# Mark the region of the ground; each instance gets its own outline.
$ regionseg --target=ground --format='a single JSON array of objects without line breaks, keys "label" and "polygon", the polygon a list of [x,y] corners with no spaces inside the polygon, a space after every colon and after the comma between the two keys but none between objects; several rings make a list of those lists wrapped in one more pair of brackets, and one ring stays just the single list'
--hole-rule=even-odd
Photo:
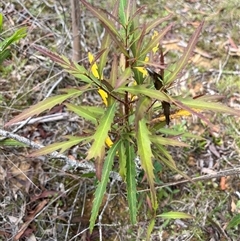
[{"label": "ground", "polygon": [[[91,236],[87,230],[95,184],[91,174],[85,176],[77,169],[63,171],[64,161],[47,157],[31,158],[26,156],[32,151],[30,147],[1,146],[0,151],[1,160],[0,167],[0,203],[1,207],[0,220],[0,240],[100,240],[145,240],[149,214],[146,198],[147,185],[139,179],[139,215],[137,225],[133,226],[129,223],[125,184],[121,182],[110,185],[103,204],[102,227],[97,226]],[[225,96],[220,101],[233,108],[240,109],[240,44],[239,40],[240,30],[240,4],[238,0],[220,1],[139,1],[139,6],[145,5],[142,21],[153,19],[166,12],[173,13],[173,27],[162,44],[169,60],[173,62],[180,57],[191,35],[201,20],[205,21],[203,30],[187,70],[172,92],[195,96],[205,94],[217,94]],[[79,85],[76,80],[62,72],[61,68],[35,50],[31,45],[34,43],[71,58],[71,23],[69,1],[14,1],[10,3],[0,0],[4,17],[4,27],[6,36],[21,26],[28,26],[28,36],[14,46],[12,58],[6,61],[0,69],[1,127],[16,114],[49,95],[54,95],[60,88]],[[160,204],[159,213],[166,211],[182,211],[195,216],[194,220],[164,220],[158,217],[150,240],[239,240],[240,229],[239,225],[226,229],[229,222],[240,213],[240,179],[238,174],[198,181],[194,183],[177,183],[182,178],[161,166],[156,187]],[[205,138],[197,141],[191,140],[191,148],[170,148],[171,152],[179,168],[191,177],[217,173],[223,170],[240,168],[240,137],[239,118],[223,114],[205,113],[217,129],[211,132],[204,122],[195,117],[183,117],[171,121],[171,128],[179,130],[188,130]],[[59,120],[26,125],[16,133],[44,145],[61,140],[61,136],[68,134],[81,133],[89,127],[85,121],[74,118],[70,113],[66,115],[64,107],[61,106],[46,114],[57,113],[61,116]],[[96,52],[100,43],[101,29],[98,22],[87,12],[83,11],[81,16],[82,30],[82,63],[87,63],[87,52]],[[100,100],[96,94],[91,94],[82,100],[93,105],[99,104]],[[71,158],[85,153],[86,149],[77,148],[65,153]],[[161,187],[165,183],[175,183],[165,187]],[[107,0],[102,7],[108,6]],[[161,26],[155,30],[161,31]],[[9,131],[16,127],[12,126]]]}]

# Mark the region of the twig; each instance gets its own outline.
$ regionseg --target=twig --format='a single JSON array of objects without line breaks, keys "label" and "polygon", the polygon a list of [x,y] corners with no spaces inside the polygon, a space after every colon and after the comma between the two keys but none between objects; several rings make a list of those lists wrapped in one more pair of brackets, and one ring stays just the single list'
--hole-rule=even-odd
[{"label": "twig", "polygon": [[[64,171],[70,169],[71,167],[84,169],[82,171],[82,172],[87,173],[91,172],[95,172],[95,168],[93,163],[86,160],[80,160],[82,161],[71,159],[70,159],[66,156],[62,154],[59,154],[59,152],[55,151],[50,154],[49,154],[51,158],[57,158],[62,159],[68,164],[63,167],[63,169]],[[6,138],[10,138],[18,141],[34,149],[39,149],[44,147],[44,145],[39,144],[32,141],[26,138],[10,132],[0,129],[0,136],[2,136]],[[111,172],[110,175],[110,177],[116,181],[122,181],[122,180],[121,176],[117,173],[115,172]]]},{"label": "twig", "polygon": [[105,204],[100,214],[99,215],[99,219],[98,217],[99,223],[98,222],[99,227],[99,240],[102,241],[102,221],[103,215],[105,211],[105,210],[107,207],[110,200],[111,195],[110,194],[112,189],[115,182],[115,180],[112,180],[111,185],[110,183],[109,194],[107,195],[107,199]]},{"label": "twig", "polygon": [[[91,162],[87,162],[86,160],[79,161],[70,159],[66,156],[62,154],[60,154],[56,151],[55,151],[50,154],[49,154],[52,158],[56,158],[63,159],[67,164],[69,169],[69,165],[71,167],[77,167],[85,169],[89,171],[90,172],[94,172],[95,170],[94,166]],[[44,146],[42,145],[32,141],[26,138],[10,132],[0,129],[0,135],[5,137],[13,139],[25,144],[32,148],[37,149],[43,148]]]},{"label": "twig", "polygon": [[[65,119],[69,118],[69,114],[67,113],[54,113],[56,114],[47,115],[39,117],[34,118],[28,117],[31,119],[27,122],[25,121],[17,122],[10,125],[12,126],[19,125],[21,126],[16,129],[19,130],[22,126],[27,124],[42,123],[50,122],[62,120],[67,120]],[[15,131],[11,133],[13,133],[17,132],[14,130]]]},{"label": "twig", "polygon": [[[195,177],[191,178],[193,182],[200,181],[208,180],[210,179],[217,178],[225,176],[230,176],[240,174],[240,167],[236,167],[236,168],[224,170],[218,172],[213,174],[204,175],[197,177]],[[188,180],[183,180],[175,182],[171,183],[167,183],[162,185],[157,186],[156,189],[172,186],[180,184],[187,183],[190,181]],[[145,189],[144,191],[146,191]],[[140,192],[142,192],[141,190]]]}]

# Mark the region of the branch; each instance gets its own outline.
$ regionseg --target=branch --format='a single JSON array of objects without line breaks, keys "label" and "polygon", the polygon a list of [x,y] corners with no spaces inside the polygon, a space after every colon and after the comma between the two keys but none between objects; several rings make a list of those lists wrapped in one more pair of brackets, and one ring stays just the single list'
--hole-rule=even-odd
[{"label": "branch", "polygon": [[[60,154],[56,151],[55,151],[50,154],[49,154],[51,158],[56,158],[64,160],[66,162],[66,166],[63,167],[63,170],[67,170],[71,168],[71,167],[84,169],[83,170],[84,173],[95,172],[95,169],[94,164],[86,160],[80,160],[82,161],[70,159],[66,156],[62,154]],[[5,138],[10,138],[18,141],[34,149],[39,149],[45,147],[42,145],[37,143],[30,140],[26,138],[10,132],[0,129],[0,136],[3,136],[5,140]],[[119,174],[115,172],[111,172],[110,176],[115,180],[120,181],[122,181],[122,179]],[[1,138],[0,140],[1,142]]]},{"label": "branch", "polygon": [[[237,167],[232,169],[223,170],[216,173],[205,175],[204,175],[197,177],[193,177],[190,179],[194,182],[207,180],[215,178],[217,178],[225,176],[231,176],[235,175],[240,174],[240,166]],[[157,186],[156,189],[177,185],[190,182],[189,180],[181,180],[176,182],[168,183],[161,185]]]}]

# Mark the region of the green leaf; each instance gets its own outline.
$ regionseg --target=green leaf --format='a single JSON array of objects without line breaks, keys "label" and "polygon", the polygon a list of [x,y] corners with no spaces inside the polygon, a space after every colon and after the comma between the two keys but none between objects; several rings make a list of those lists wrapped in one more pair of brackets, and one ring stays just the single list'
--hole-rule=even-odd
[{"label": "green leaf", "polygon": [[82,80],[82,81],[87,83],[91,83],[93,82],[91,78],[88,76],[88,72],[84,67],[62,55],[59,55],[48,50],[42,48],[38,46],[34,45],[34,48],[38,50],[41,53],[48,57],[53,61],[58,64],[62,67],[64,68],[64,70],[71,74],[75,77]]},{"label": "green leaf", "polygon": [[48,154],[58,150],[61,149],[60,153],[62,153],[68,149],[69,149],[74,146],[79,144],[81,142],[85,141],[90,140],[90,137],[83,136],[85,137],[71,136],[68,135],[63,137],[70,139],[69,140],[61,142],[57,142],[49,145],[38,150],[34,152],[27,156],[32,157],[34,157]]},{"label": "green leaf", "polygon": [[144,85],[137,85],[135,86],[131,86],[121,87],[115,90],[114,91],[114,92],[118,92],[123,93],[128,92],[132,94],[137,95],[142,94],[148,96],[148,97],[157,99],[161,101],[165,101],[167,102],[171,100],[166,96],[168,95],[160,91],[154,89],[150,89],[148,88]]},{"label": "green leaf", "polygon": [[201,140],[206,139],[198,135],[193,134],[189,132],[176,130],[168,128],[161,128],[157,130],[159,131],[158,132],[162,133],[163,134],[173,136],[177,136],[189,138],[193,138],[197,140]]},{"label": "green leaf", "polygon": [[172,138],[163,137],[158,135],[152,135],[151,137],[150,135],[150,140],[153,144],[154,143],[162,145],[180,146],[185,147],[189,147],[189,145],[185,143]]},{"label": "green leaf", "polygon": [[8,139],[0,140],[0,146],[14,146],[23,147],[27,147],[27,145],[23,143],[16,140],[7,138]]},{"label": "green leaf", "polygon": [[152,205],[154,209],[158,206],[157,205],[156,193],[154,185],[154,176],[152,158],[153,156],[151,148],[151,142],[149,136],[150,134],[147,128],[146,124],[145,119],[143,119],[139,121],[137,135],[137,143],[138,151],[140,158],[143,170],[145,171],[150,188]]},{"label": "green leaf", "polygon": [[140,52],[140,56],[138,56],[138,58],[142,56],[144,56],[144,59],[147,54],[148,53],[155,47],[156,47],[158,43],[159,45],[160,40],[165,36],[167,32],[171,29],[172,25],[170,25],[165,28],[165,29],[161,31],[161,33],[156,36],[156,37],[152,39],[147,43],[145,48]]},{"label": "green leaf", "polygon": [[154,144],[158,150],[159,151],[154,151],[155,155],[153,155],[157,158],[158,156],[159,160],[160,160],[165,164],[171,169],[175,171],[176,171],[177,168],[176,167],[175,161],[173,159],[171,155],[162,145],[158,144]]},{"label": "green leaf", "polygon": [[151,31],[156,27],[160,25],[162,23],[168,20],[173,17],[173,14],[170,14],[165,17],[159,18],[158,18],[154,20],[153,21],[146,24],[146,34],[147,34]]},{"label": "green leaf", "polygon": [[128,56],[128,53],[124,45],[124,42],[121,37],[118,30],[115,28],[113,19],[109,19],[106,15],[102,10],[98,9],[85,1],[86,0],[80,0],[87,9],[91,11],[91,13],[101,21],[106,30],[110,35],[113,41],[117,44],[121,51],[125,56]]},{"label": "green leaf", "polygon": [[104,162],[102,173],[102,177],[100,182],[98,184],[95,192],[94,197],[91,214],[90,223],[90,233],[93,230],[96,220],[100,207],[102,203],[103,198],[106,191],[106,187],[109,179],[110,172],[112,169],[113,164],[115,156],[116,156],[116,152],[118,148],[120,142],[118,142],[114,144],[113,145],[109,150],[107,154],[107,156]]},{"label": "green leaf", "polygon": [[169,211],[171,212],[167,212],[162,214],[157,215],[157,217],[160,217],[166,219],[191,219],[195,218],[194,216],[187,214],[183,212],[179,212]]},{"label": "green leaf", "polygon": [[126,149],[123,141],[121,141],[120,144],[119,151],[118,149],[119,161],[119,173],[124,181],[125,181],[126,175],[126,159],[127,161],[126,153]]},{"label": "green leaf", "polygon": [[18,29],[13,35],[4,40],[5,41],[0,42],[0,52],[1,52],[13,43],[18,41],[19,40],[23,38],[27,35],[27,28],[25,27]]},{"label": "green leaf", "polygon": [[70,89],[72,90],[67,90],[70,92],[67,94],[59,95],[51,97],[48,98],[36,104],[25,110],[20,114],[5,124],[5,126],[9,126],[14,123],[21,121],[28,118],[29,117],[33,117],[34,115],[38,115],[44,111],[52,108],[58,104],[60,104],[67,99],[71,98],[72,97],[76,97],[82,94],[83,92],[79,90],[75,89]]},{"label": "green leaf", "polygon": [[151,218],[151,219],[147,228],[147,240],[151,240],[150,237],[151,239],[151,234],[154,228],[156,220],[155,218]]},{"label": "green leaf", "polygon": [[177,168],[175,163],[172,157],[168,151],[162,146],[159,144],[154,143],[156,144],[154,144],[158,151],[155,150],[154,152],[155,154],[154,156],[161,162],[167,166],[167,167],[173,171],[174,171],[181,175],[188,180],[192,182],[191,178],[185,174]]},{"label": "green leaf", "polygon": [[239,224],[240,226],[240,214],[236,214],[231,220],[227,226],[227,228],[228,230],[234,228],[236,228]]},{"label": "green leaf", "polygon": [[236,109],[231,108],[220,103],[203,101],[203,100],[200,99],[184,98],[179,97],[178,100],[183,104],[191,108],[194,108],[204,110],[209,110],[211,111],[235,115],[240,116],[240,114],[239,110],[234,110]]},{"label": "green leaf", "polygon": [[126,68],[124,71],[117,80],[115,88],[119,88],[119,87],[127,84],[132,81],[129,77],[130,77],[132,73],[131,68]]},{"label": "green leaf", "polygon": [[148,97],[142,96],[140,96],[137,102],[137,104],[135,114],[135,125],[137,128],[138,124],[139,120],[140,120],[145,116],[146,120],[147,119],[152,115],[148,112],[147,111],[152,104],[152,100]]},{"label": "green leaf", "polygon": [[81,106],[74,105],[72,104],[66,103],[65,106],[71,111],[72,111],[79,116],[82,117],[87,120],[91,122],[96,125],[98,122],[97,123],[97,118],[96,114],[95,114],[87,109]]},{"label": "green leaf", "polygon": [[101,47],[100,51],[101,51],[105,50],[104,51],[101,56],[99,61],[98,68],[99,72],[99,76],[100,76],[102,80],[103,76],[103,71],[106,66],[108,55],[110,50],[109,46],[111,45],[111,40],[110,35],[106,32],[104,36],[102,41],[101,42]]},{"label": "green leaf", "polygon": [[204,22],[201,22],[194,34],[192,36],[182,56],[179,60],[174,66],[174,68],[170,68],[168,72],[165,73],[164,81],[167,86],[167,84],[169,85],[177,78],[179,74],[184,68],[187,64],[190,57],[195,47],[200,34],[201,30],[203,26]]},{"label": "green leaf", "polygon": [[11,53],[9,49],[4,49],[4,50],[0,52],[0,64],[5,60],[11,55]]},{"label": "green leaf", "polygon": [[96,131],[93,136],[93,139],[94,141],[88,152],[87,159],[102,157],[101,156],[102,151],[105,146],[105,141],[108,135],[108,131],[110,130],[113,119],[115,114],[116,108],[116,103],[112,104],[114,105],[108,107],[106,111],[102,117],[99,122],[99,126],[97,127]]},{"label": "green leaf", "polygon": [[3,16],[0,12],[0,32],[2,32],[3,20]]},{"label": "green leaf", "polygon": [[99,117],[103,115],[105,110],[101,107],[95,106],[80,106],[83,108],[90,111],[91,112],[95,115]]},{"label": "green leaf", "polygon": [[126,4],[126,0],[120,0],[119,7],[119,15],[120,23],[124,26],[126,26],[128,20],[127,19],[125,13]]},{"label": "green leaf", "polygon": [[127,192],[127,196],[130,214],[130,219],[132,224],[134,224],[138,221],[136,220],[137,214],[137,199],[136,194],[137,196],[136,181],[136,167],[134,159],[135,159],[134,150],[133,146],[127,142],[125,143],[126,149],[126,164],[127,174],[126,178]]}]

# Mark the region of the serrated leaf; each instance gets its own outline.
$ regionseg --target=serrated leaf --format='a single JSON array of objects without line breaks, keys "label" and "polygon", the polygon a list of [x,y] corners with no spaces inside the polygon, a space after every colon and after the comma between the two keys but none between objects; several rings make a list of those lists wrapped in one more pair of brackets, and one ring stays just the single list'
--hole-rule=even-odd
[{"label": "serrated leaf", "polygon": [[143,119],[139,121],[137,135],[137,145],[142,167],[146,174],[149,185],[150,186],[151,198],[152,205],[154,209],[157,207],[156,192],[154,186],[154,176],[152,158],[153,156],[151,148],[151,142],[149,136],[150,134],[147,128],[146,124],[145,119]]},{"label": "serrated leaf", "polygon": [[68,109],[72,111],[79,116],[82,117],[87,120],[91,122],[96,125],[97,123],[97,115],[90,111],[85,108],[84,108],[81,106],[74,105],[72,104],[66,103],[65,105]]},{"label": "serrated leaf", "polygon": [[195,47],[199,36],[204,23],[203,20],[200,25],[198,27],[195,32],[192,36],[182,56],[176,64],[175,66],[174,64],[174,68],[170,69],[168,73],[166,74],[165,75],[165,84],[171,84],[178,76],[180,72],[184,69],[187,64],[190,57]]},{"label": "serrated leaf", "polygon": [[157,217],[160,217],[166,219],[193,219],[194,217],[194,216],[187,214],[183,212],[177,212],[172,211],[168,212],[157,215]]},{"label": "serrated leaf", "polygon": [[5,124],[5,126],[9,126],[14,123],[21,121],[28,118],[29,117],[33,117],[34,115],[38,115],[44,111],[50,109],[68,99],[72,97],[76,97],[82,94],[82,91],[76,90],[71,89],[71,92],[67,94],[59,95],[51,97],[48,98],[36,104],[25,110],[20,114],[15,117],[11,120]]},{"label": "serrated leaf", "polygon": [[154,20],[153,21],[146,24],[146,34],[147,34],[151,31],[156,27],[160,25],[162,23],[168,20],[173,17],[173,14],[170,14],[165,17],[159,18],[158,18]]},{"label": "serrated leaf", "polygon": [[193,134],[189,132],[176,130],[168,128],[161,128],[157,130],[159,131],[159,132],[166,135],[177,136],[189,138],[193,138],[197,140],[202,140],[206,139],[198,135]]},{"label": "serrated leaf", "polygon": [[[112,42],[111,37],[110,39],[110,34],[106,31],[103,38],[101,42],[101,46],[100,53],[101,51],[103,52],[100,58],[99,63],[99,72],[101,75],[101,80],[104,76],[103,75],[103,71],[106,66],[106,64],[108,60],[109,51],[112,49],[108,47],[111,46]],[[116,17],[118,13],[118,4],[115,4],[113,11],[112,10],[112,15]],[[111,81],[112,81],[111,79],[110,82],[109,82],[111,86],[114,86]],[[117,75],[117,72],[116,73]]]},{"label": "serrated leaf", "polygon": [[115,28],[114,24],[113,19],[109,19],[105,13],[105,12],[93,6],[84,0],[80,0],[87,9],[91,11],[91,13],[101,21],[104,27],[109,34],[110,34],[111,38],[117,45],[120,49],[123,54],[124,52],[124,55],[128,56],[128,52],[126,50],[118,30]]},{"label": "serrated leaf", "polygon": [[72,147],[79,144],[81,142],[85,141],[90,140],[90,137],[83,137],[71,136],[67,135],[69,136],[64,136],[69,139],[69,140],[61,142],[54,143],[40,149],[30,154],[29,157],[34,157],[48,154],[58,150],[61,149],[60,153],[62,153],[66,150],[71,148]]},{"label": "serrated leaf", "polygon": [[152,89],[150,89],[143,85],[135,85],[137,86],[133,86],[121,87],[113,91],[120,92],[120,93],[122,92],[124,93],[125,91],[130,93],[134,95],[137,95],[142,94],[148,96],[148,97],[157,99],[161,101],[166,101],[166,102],[170,101],[170,100],[165,93],[163,93],[160,91]]},{"label": "serrated leaf", "polygon": [[[169,166],[172,170],[176,170],[177,168],[176,169],[176,164],[171,155],[162,145],[156,144],[154,145],[156,146],[158,150],[154,156],[156,157],[159,156],[159,158],[161,161],[163,157],[164,159],[163,160],[163,164],[164,163]],[[167,158],[164,158],[165,156]]]},{"label": "serrated leaf", "polygon": [[100,157],[102,152],[102,150],[105,146],[105,141],[108,135],[108,131],[110,130],[113,119],[115,114],[116,108],[116,103],[112,104],[114,105],[108,107],[106,111],[102,117],[99,122],[99,126],[98,126],[94,135],[93,134],[93,139],[94,141],[88,152],[87,159],[96,158]]},{"label": "serrated leaf", "polygon": [[90,111],[91,112],[99,118],[100,117],[104,114],[104,110],[105,111],[103,107],[93,106],[80,106],[83,108]]},{"label": "serrated leaf", "polygon": [[151,219],[147,228],[147,240],[150,240],[151,235],[155,225],[156,219],[155,218],[151,218]]},{"label": "serrated leaf", "polygon": [[75,77],[82,80],[84,82],[88,83],[92,83],[92,81],[90,77],[89,79],[88,72],[84,67],[80,65],[76,62],[68,59],[66,56],[57,54],[58,53],[54,53],[46,49],[44,49],[38,46],[34,45],[34,48],[38,50],[41,53],[48,57],[53,61],[61,66],[66,71],[71,74]]},{"label": "serrated leaf", "polygon": [[148,97],[142,96],[138,99],[135,113],[135,126],[137,129],[138,125],[139,120],[140,120],[145,116],[146,120],[147,119],[146,115],[149,116],[150,116],[147,111],[152,103],[152,100]]},{"label": "serrated leaf", "polygon": [[150,135],[150,140],[153,144],[154,143],[162,145],[178,146],[185,147],[189,147],[189,145],[185,143],[172,138],[163,137],[158,135],[152,135],[151,137]]},{"label": "serrated leaf", "polygon": [[211,111],[235,115],[240,116],[240,111],[238,110],[236,110],[225,105],[220,103],[203,101],[204,100],[198,99],[182,98],[178,98],[179,101],[185,105],[191,108],[194,108],[204,110],[209,110]]},{"label": "serrated leaf", "polygon": [[138,221],[136,220],[137,214],[137,199],[136,194],[137,196],[136,181],[136,167],[134,159],[135,159],[134,150],[133,146],[128,143],[125,144],[126,148],[126,169],[127,173],[126,177],[127,193],[128,204],[130,213],[130,219],[132,224],[134,224]]},{"label": "serrated leaf", "polygon": [[185,174],[180,170],[177,168],[175,163],[168,151],[162,146],[159,144],[154,144],[158,149],[160,151],[158,151],[153,152],[156,154],[153,156],[158,157],[158,160],[164,164],[170,169],[173,171],[174,171],[181,175],[185,178],[191,182],[192,182],[191,178]]},{"label": "serrated leaf", "polygon": [[160,40],[165,36],[167,32],[171,29],[172,25],[167,26],[165,29],[164,29],[154,38],[150,40],[144,49],[140,52],[140,56],[139,57],[143,56],[145,59],[145,57],[153,48],[157,46],[158,43],[159,45]]},{"label": "serrated leaf", "polygon": [[112,170],[113,162],[116,155],[116,152],[119,146],[119,143],[121,142],[116,142],[109,150],[107,154],[107,156],[104,162],[102,173],[102,177],[100,182],[98,184],[95,192],[94,197],[91,214],[90,221],[90,233],[93,230],[97,216],[99,212],[100,207],[102,203],[103,198],[106,191],[106,187],[109,180],[110,171]]}]

